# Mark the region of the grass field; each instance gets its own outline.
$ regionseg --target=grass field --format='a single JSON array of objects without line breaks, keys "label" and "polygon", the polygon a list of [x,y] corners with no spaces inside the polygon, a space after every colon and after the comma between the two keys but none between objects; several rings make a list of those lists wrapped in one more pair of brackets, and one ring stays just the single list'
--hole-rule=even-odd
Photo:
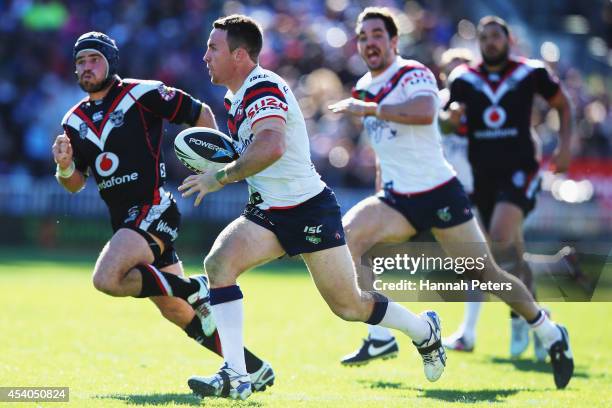
[{"label": "grass field", "polygon": [[[241,280],[245,303],[247,346],[272,363],[277,375],[273,388],[237,405],[283,407],[363,407],[367,406],[396,407],[487,406],[492,403],[500,407],[612,407],[612,326],[609,319],[612,308],[610,303],[549,304],[556,318],[569,327],[576,361],[575,376],[567,390],[556,391],[548,364],[533,363],[531,347],[523,360],[508,360],[508,310],[498,302],[485,305],[479,327],[476,352],[472,354],[449,353],[447,371],[436,384],[425,381],[418,355],[406,336],[400,337],[400,358],[359,368],[342,368],[338,362],[340,357],[354,349],[365,334],[364,325],[340,321],[328,311],[301,264],[284,262],[247,273]],[[149,301],[129,298],[111,298],[95,291],[90,282],[90,271],[95,259],[86,255],[64,257],[38,253],[1,250],[0,258],[0,386],[70,386],[70,403],[9,404],[0,402],[0,406],[141,407],[230,406],[233,402],[214,399],[200,400],[190,394],[185,380],[192,374],[210,374],[220,366],[220,359],[198,345],[161,317]],[[443,333],[449,334],[459,324],[463,311],[462,304],[412,304],[407,304],[414,312],[434,307],[443,318]],[[197,262],[188,261],[188,273],[197,273]]]}]

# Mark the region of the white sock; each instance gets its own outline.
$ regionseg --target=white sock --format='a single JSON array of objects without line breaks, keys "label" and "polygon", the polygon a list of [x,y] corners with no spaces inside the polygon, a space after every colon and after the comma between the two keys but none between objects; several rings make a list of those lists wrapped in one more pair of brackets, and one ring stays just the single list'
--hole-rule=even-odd
[{"label": "white sock", "polygon": [[247,372],[244,357],[243,330],[243,299],[238,299],[233,301],[217,304],[211,306],[212,311],[216,324],[221,344],[224,359],[232,369],[239,373],[246,374]]},{"label": "white sock", "polygon": [[382,320],[379,324],[384,327],[396,329],[402,331],[408,335],[415,343],[419,344],[428,339],[431,333],[430,327],[426,320],[410,311],[402,306],[394,302],[389,302],[387,308],[386,312]]},{"label": "white sock", "polygon": [[540,311],[540,316],[537,321],[530,325],[532,329],[533,329],[547,351],[556,341],[561,340],[561,333],[555,323],[551,321],[543,310]]},{"label": "white sock", "polygon": [[464,312],[464,319],[460,329],[466,341],[473,344],[475,341],[476,333],[476,329],[482,304],[481,302],[466,302]]},{"label": "white sock", "polygon": [[388,328],[376,325],[368,325],[368,331],[370,339],[381,340],[389,340],[394,337],[393,336],[391,332]]}]

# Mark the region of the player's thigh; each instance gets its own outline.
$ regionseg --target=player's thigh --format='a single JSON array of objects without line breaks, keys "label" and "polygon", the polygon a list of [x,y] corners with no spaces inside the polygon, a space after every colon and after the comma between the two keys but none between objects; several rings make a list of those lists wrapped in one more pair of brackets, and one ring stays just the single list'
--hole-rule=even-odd
[{"label": "player's thigh", "polygon": [[325,301],[334,309],[337,307],[346,308],[350,308],[355,306],[359,303],[360,297],[360,292],[357,286],[355,271],[350,253],[346,245],[335,247],[311,253],[301,254],[304,260],[315,284]]},{"label": "player's thigh", "polygon": [[519,235],[522,235],[523,215],[523,210],[516,204],[509,202],[497,202],[492,213],[489,230],[490,239],[493,243],[504,244],[514,243]]},{"label": "player's thigh", "polygon": [[233,280],[243,272],[251,268],[282,256],[285,252],[274,233],[267,229],[243,217],[239,217],[227,226],[216,239],[210,252],[206,258],[204,264],[213,287],[224,286],[224,284],[233,284]]},{"label": "player's thigh", "polygon": [[96,262],[94,273],[94,278],[116,279],[120,280],[133,266],[146,263],[151,264],[154,260],[154,256],[146,240],[140,234],[130,229],[122,228],[117,231],[106,244],[102,250]]},{"label": "player's thigh", "polygon": [[358,255],[362,254],[378,243],[397,243],[406,241],[416,234],[416,230],[410,223],[400,212],[386,204],[374,195],[363,200],[349,210],[342,220],[345,231],[345,235],[350,251]]},{"label": "player's thigh", "polygon": [[485,236],[475,218],[473,218],[463,223],[449,228],[432,228],[432,232],[437,241],[446,253],[452,257],[471,257],[475,259],[482,256],[488,262],[494,262]]}]

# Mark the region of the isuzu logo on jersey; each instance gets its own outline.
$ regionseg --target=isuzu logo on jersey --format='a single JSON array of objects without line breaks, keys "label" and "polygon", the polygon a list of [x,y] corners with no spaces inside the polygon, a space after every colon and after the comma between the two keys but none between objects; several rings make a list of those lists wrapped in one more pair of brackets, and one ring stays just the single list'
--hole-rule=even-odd
[{"label": "isuzu logo on jersey", "polygon": [[117,155],[111,152],[102,152],[96,157],[95,164],[96,171],[100,176],[105,177],[109,176],[115,172],[119,164],[119,159]]},{"label": "isuzu logo on jersey", "polygon": [[496,129],[501,127],[505,123],[507,115],[504,109],[500,106],[496,105],[493,105],[484,110],[483,116],[483,120],[486,125],[490,128]]},{"label": "isuzu logo on jersey", "polygon": [[259,100],[252,106],[248,110],[247,114],[250,119],[254,117],[258,113],[263,110],[272,109],[281,109],[286,112],[288,111],[288,105],[282,102],[278,99],[273,97],[266,97],[268,98],[263,98]]}]

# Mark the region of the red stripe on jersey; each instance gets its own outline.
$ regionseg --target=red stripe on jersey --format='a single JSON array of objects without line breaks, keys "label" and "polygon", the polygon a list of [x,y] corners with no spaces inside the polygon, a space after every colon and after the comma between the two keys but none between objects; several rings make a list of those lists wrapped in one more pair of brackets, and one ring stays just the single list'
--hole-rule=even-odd
[{"label": "red stripe on jersey", "polygon": [[[158,147],[157,151],[155,155],[155,182],[153,194],[153,204],[158,205],[161,201],[159,192],[160,180],[160,163],[159,163],[161,155],[161,148],[163,140],[163,126],[160,130],[160,134],[158,143]],[[147,136],[148,138],[148,131]]]},{"label": "red stripe on jersey", "polygon": [[266,119],[276,117],[282,119],[286,124],[286,120],[283,116],[279,115],[272,114],[272,115],[265,116],[257,119],[251,124],[251,128],[259,121],[263,119]]},{"label": "red stripe on jersey", "polygon": [[244,96],[243,100],[246,106],[250,105],[250,101],[249,100],[260,94],[265,92],[269,92],[275,94],[281,98],[283,102],[286,102],[284,94],[276,87],[267,87],[263,88],[260,88],[250,91]]},{"label": "red stripe on jersey", "polygon": [[394,193],[394,194],[403,196],[410,197],[417,195],[425,194],[444,186],[452,181],[457,178],[454,176],[452,177],[446,181],[439,184],[429,189],[421,191],[416,192],[406,193],[399,192],[393,189],[390,190]]},{"label": "red stripe on jersey", "polygon": [[157,151],[154,150],[151,139],[148,126],[143,113],[141,107],[144,108],[137,100],[136,103],[143,127],[145,135],[145,140],[151,154],[155,159],[155,166],[154,170],[155,176],[155,184],[154,182],[152,197],[153,195],[153,204],[157,205],[160,203],[159,186],[159,178],[160,174],[159,164],[160,154],[163,136],[163,126],[160,130],[160,135],[158,143]]},{"label": "red stripe on jersey", "polygon": [[295,208],[302,204],[303,203],[298,204],[289,206],[282,206],[274,207],[270,207],[265,211],[272,210],[286,210]]},{"label": "red stripe on jersey", "polygon": [[96,133],[99,138],[101,132],[109,118],[111,113],[113,112],[116,107],[123,99],[127,93],[137,85],[137,83],[133,83],[127,85],[113,101],[110,107],[107,111],[101,124],[100,125],[99,129]]},{"label": "red stripe on jersey", "polygon": [[167,297],[168,293],[166,290],[165,286],[164,286],[156,272],[154,271],[150,265],[144,264],[145,268],[149,271],[154,278],[163,295]]},{"label": "red stripe on jersey", "polygon": [[472,67],[468,67],[469,71],[473,72],[486,82],[491,88],[495,92],[498,87],[518,68],[525,64],[519,61],[509,60],[510,67],[506,73],[501,77],[499,81],[495,82],[489,80],[488,76],[483,73],[483,72],[479,70],[483,67],[483,63],[479,64],[477,68]]},{"label": "red stripe on jersey", "polygon": [[139,225],[143,220],[145,218],[149,211],[151,206],[147,204],[143,206],[140,214],[136,220],[135,222],[135,226],[138,227],[139,227]]},{"label": "red stripe on jersey", "polygon": [[214,336],[216,351],[220,356],[223,356],[222,346],[221,344],[219,335],[217,330],[215,330],[214,335]]},{"label": "red stripe on jersey", "polygon": [[176,109],[175,110],[171,117],[167,120],[171,121],[174,120],[174,119],[176,116],[182,103],[183,96],[183,92],[179,92],[179,98]]},{"label": "red stripe on jersey", "polygon": [[368,102],[374,102],[379,103],[389,94],[393,91],[399,82],[403,75],[415,69],[426,70],[426,67],[419,65],[414,66],[410,65],[408,66],[404,66],[399,69],[383,87],[379,90],[377,94],[373,94],[365,90],[353,90],[351,95],[355,98]]},{"label": "red stripe on jersey", "polygon": [[100,133],[91,120],[78,106],[74,113],[82,120],[86,123],[89,128],[93,131],[96,136],[100,139]]}]

